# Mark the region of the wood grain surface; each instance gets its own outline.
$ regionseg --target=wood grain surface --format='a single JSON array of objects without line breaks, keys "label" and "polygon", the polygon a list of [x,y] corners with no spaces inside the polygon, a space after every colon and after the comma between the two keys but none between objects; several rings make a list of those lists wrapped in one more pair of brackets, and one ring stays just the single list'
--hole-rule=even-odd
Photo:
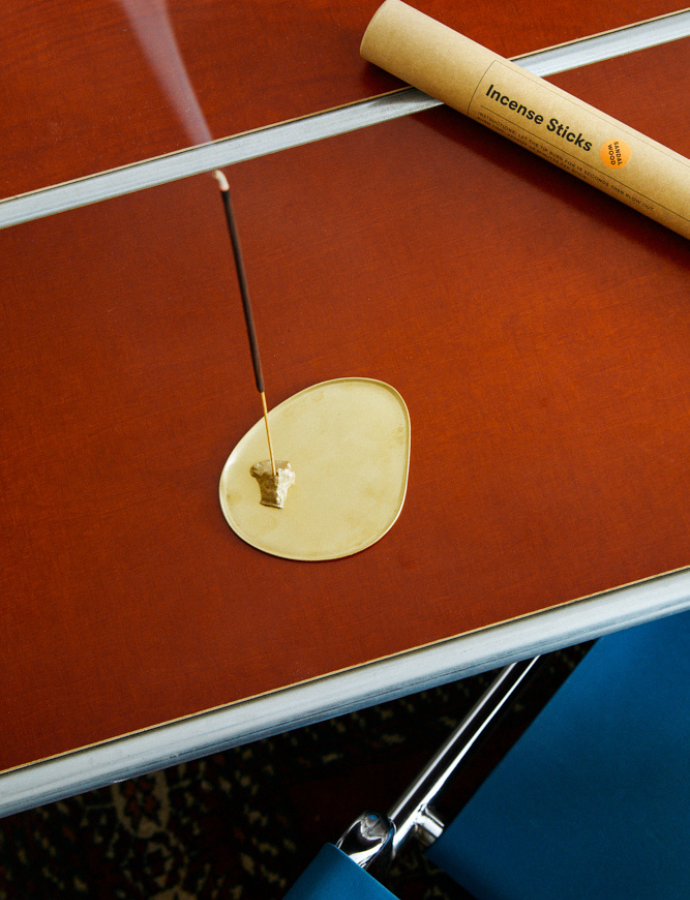
[{"label": "wood grain surface", "polygon": [[[690,395],[689,242],[450,110],[441,109],[239,165],[229,171],[261,344],[269,405],[320,380],[351,375],[382,379],[403,393],[412,419],[412,462],[407,500],[400,519],[382,541],[357,556],[318,565],[270,558],[244,544],[225,524],[217,499],[219,473],[232,447],[260,415],[220,197],[213,179],[202,176],[1,231],[0,368],[2,523],[0,558],[3,579],[0,729],[0,768],[15,766],[502,621],[690,563],[690,488],[687,471]],[[687,40],[557,77],[559,84],[687,155]]]},{"label": "wood grain surface", "polygon": [[[3,141],[0,153],[0,199],[181,149],[194,143],[153,75],[119,0],[92,0],[87,7],[75,0],[7,0],[3,5],[3,70],[0,94]],[[167,7],[181,55],[214,139],[370,97],[400,86],[398,81],[359,59],[359,42],[380,0],[194,0],[170,0]],[[508,57],[683,8],[676,0],[635,0],[623,5],[567,0],[546,4],[533,0],[479,4],[464,0],[418,0],[418,7]],[[154,33],[161,33],[165,0],[133,0],[139,21],[151,21]]]}]

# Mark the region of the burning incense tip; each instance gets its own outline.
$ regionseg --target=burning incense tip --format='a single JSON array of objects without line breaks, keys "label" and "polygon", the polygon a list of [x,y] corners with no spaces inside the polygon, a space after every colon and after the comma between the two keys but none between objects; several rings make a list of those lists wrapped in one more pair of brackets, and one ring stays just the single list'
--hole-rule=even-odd
[{"label": "burning incense tip", "polygon": [[258,480],[261,493],[261,505],[282,509],[289,489],[295,481],[295,474],[291,467],[289,462],[282,460],[277,461],[274,470],[271,460],[265,460],[252,466],[251,475]]},{"label": "burning incense tip", "polygon": [[226,177],[222,171],[217,169],[212,172],[214,178],[218,181],[221,191],[229,191],[229,184]]}]

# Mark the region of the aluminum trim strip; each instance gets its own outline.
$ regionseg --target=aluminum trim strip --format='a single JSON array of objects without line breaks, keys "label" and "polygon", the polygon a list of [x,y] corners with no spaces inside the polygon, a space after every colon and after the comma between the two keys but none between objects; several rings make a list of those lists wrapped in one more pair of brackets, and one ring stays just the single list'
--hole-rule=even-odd
[{"label": "aluminum trim strip", "polygon": [[[589,38],[557,46],[523,58],[513,60],[526,68],[534,74],[541,76],[549,75],[649,48],[690,36],[690,7],[675,13],[627,26],[623,28],[593,36]],[[525,60],[530,64],[525,66]]]},{"label": "aluminum trim strip", "polygon": [[499,667],[664,616],[690,609],[690,569],[685,569],[538,613],[331,675],[105,743],[5,772],[0,777],[0,817],[30,808],[257,740]]},{"label": "aluminum trim strip", "polygon": [[[409,88],[390,94],[227,138],[201,147],[196,147],[0,201],[0,229],[130,193],[255,158],[384,122],[437,106],[439,102],[416,90]],[[516,58],[516,62],[529,71],[542,77],[690,36],[690,8],[669,15]]]}]

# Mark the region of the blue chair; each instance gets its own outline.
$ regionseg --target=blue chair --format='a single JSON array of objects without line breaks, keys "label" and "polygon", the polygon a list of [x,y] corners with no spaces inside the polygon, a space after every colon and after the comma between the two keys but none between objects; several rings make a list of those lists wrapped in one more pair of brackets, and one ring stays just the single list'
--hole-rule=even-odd
[{"label": "blue chair", "polygon": [[377,879],[412,834],[428,843],[427,856],[479,900],[583,900],[689,898],[690,890],[690,613],[683,613],[601,638],[449,825],[442,823],[433,808],[439,792],[533,668],[534,660],[503,669],[492,686],[386,818],[368,813],[358,819],[336,846],[328,845],[287,895],[290,900],[315,900],[349,898],[380,900],[394,897]]}]

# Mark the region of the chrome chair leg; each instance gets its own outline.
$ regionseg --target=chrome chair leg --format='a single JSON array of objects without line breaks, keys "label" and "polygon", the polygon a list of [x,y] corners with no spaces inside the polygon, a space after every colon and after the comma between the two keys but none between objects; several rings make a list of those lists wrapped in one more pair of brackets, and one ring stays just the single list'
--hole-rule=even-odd
[{"label": "chrome chair leg", "polygon": [[362,868],[378,879],[385,877],[393,858],[393,841],[396,829],[394,822],[389,817],[371,812],[366,812],[356,819],[335,845]]},{"label": "chrome chair leg", "polygon": [[368,812],[358,817],[336,845],[364,869],[381,878],[397,853],[409,837],[414,835],[427,847],[443,833],[444,824],[432,808],[435,799],[451,777],[455,770],[501,711],[505,709],[538,661],[538,657],[514,663],[502,669],[489,687],[417,778],[397,801],[386,816]]}]

